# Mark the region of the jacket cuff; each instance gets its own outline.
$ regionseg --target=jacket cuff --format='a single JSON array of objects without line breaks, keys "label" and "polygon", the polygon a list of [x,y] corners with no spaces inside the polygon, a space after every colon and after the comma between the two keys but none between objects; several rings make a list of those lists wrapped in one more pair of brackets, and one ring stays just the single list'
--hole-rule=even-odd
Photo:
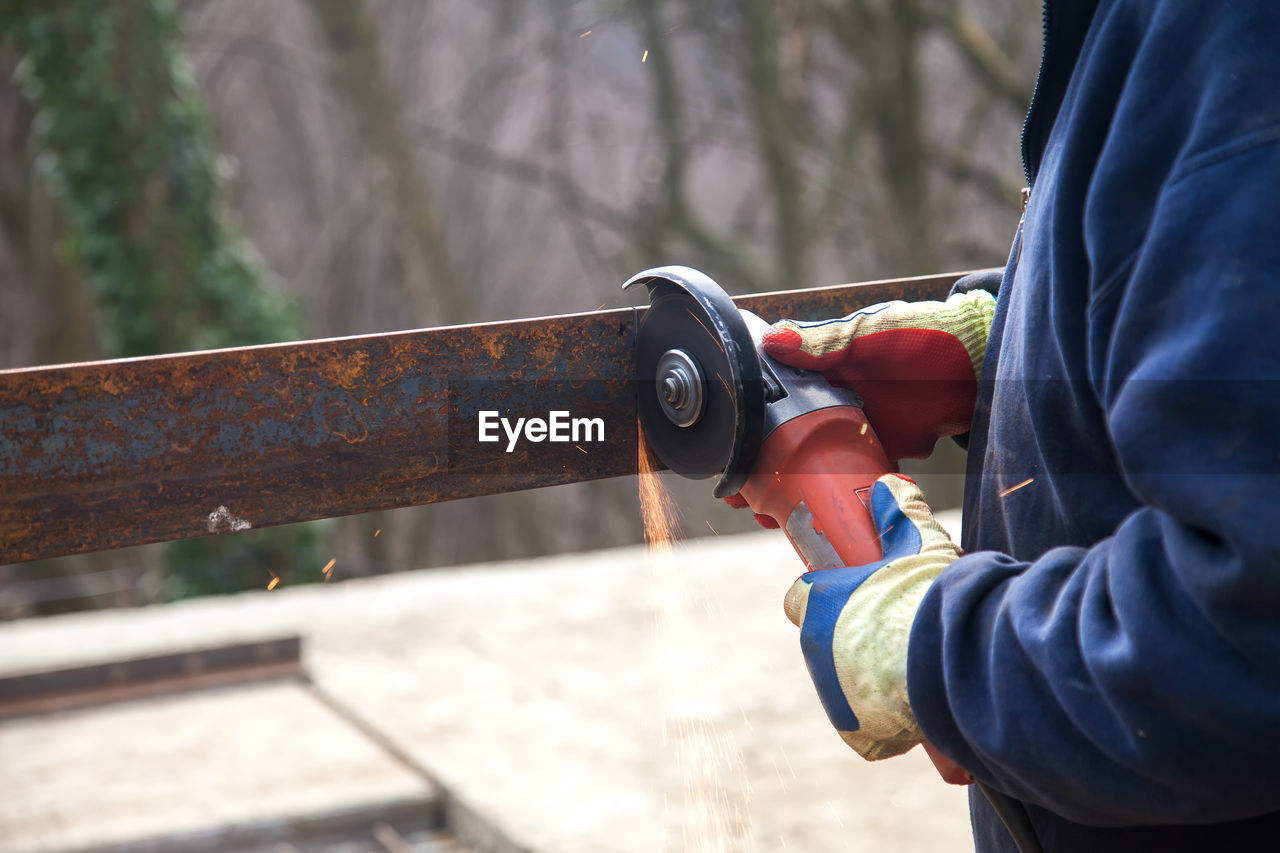
[{"label": "jacket cuff", "polygon": [[966,659],[975,654],[982,655],[980,638],[975,648],[974,640],[988,635],[990,627],[979,624],[992,616],[980,602],[990,597],[1000,598],[996,589],[1021,572],[1022,566],[1009,558],[992,552],[980,552],[960,557],[941,572],[922,599],[909,634],[906,677],[909,705],[926,740],[976,777],[990,782],[990,773],[962,732],[961,715],[971,722],[983,715],[973,709],[989,702],[988,685],[974,682],[985,673],[983,666]]},{"label": "jacket cuff", "polygon": [[1004,274],[1004,268],[993,269],[980,271],[963,277],[956,281],[949,292],[949,296],[966,293],[979,289],[988,291],[993,296],[997,297]]}]

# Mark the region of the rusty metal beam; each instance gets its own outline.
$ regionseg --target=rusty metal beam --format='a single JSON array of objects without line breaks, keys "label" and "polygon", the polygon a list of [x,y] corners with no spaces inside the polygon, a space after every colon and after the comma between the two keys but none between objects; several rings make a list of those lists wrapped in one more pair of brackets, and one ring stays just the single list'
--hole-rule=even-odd
[{"label": "rusty metal beam", "polygon": [[[123,360],[0,371],[0,564],[632,474],[637,466],[634,391],[629,379],[635,310],[622,309],[565,316]],[[765,317],[821,318],[884,300],[942,299],[959,273],[740,297],[735,302]],[[492,409],[508,417],[545,417],[552,409],[604,420],[604,441],[561,444],[521,442],[514,451],[477,440],[478,411]]]}]

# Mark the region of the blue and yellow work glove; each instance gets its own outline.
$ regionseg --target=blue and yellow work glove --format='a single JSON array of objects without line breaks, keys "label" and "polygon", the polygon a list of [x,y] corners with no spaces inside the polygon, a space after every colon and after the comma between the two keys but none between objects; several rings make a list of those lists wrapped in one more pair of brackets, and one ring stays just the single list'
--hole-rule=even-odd
[{"label": "blue and yellow work glove", "polygon": [[878,478],[871,491],[871,511],[881,539],[883,560],[866,566],[815,571],[802,575],[787,593],[784,605],[788,618],[801,629],[801,646],[809,672],[828,716],[842,739],[865,759],[876,760],[902,754],[924,739],[909,704],[906,677],[908,639],[920,602],[936,576],[961,553],[935,519],[918,486],[906,476],[891,474]]},{"label": "blue and yellow work glove", "polygon": [[995,298],[985,290],[978,289],[953,295],[944,302],[931,301],[878,303],[841,318],[816,322],[778,321],[763,335],[764,352],[789,365],[822,373],[832,384],[851,389],[863,398],[863,408],[890,460],[927,457],[940,437],[968,432],[995,308]]}]

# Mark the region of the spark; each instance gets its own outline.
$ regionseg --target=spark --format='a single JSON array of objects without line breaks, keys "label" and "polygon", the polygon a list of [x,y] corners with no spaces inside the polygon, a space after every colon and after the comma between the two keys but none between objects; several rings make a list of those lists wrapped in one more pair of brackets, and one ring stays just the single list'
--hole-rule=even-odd
[{"label": "spark", "polygon": [[779,749],[790,771],[793,778],[798,778],[795,770],[784,747],[779,744]]},{"label": "spark", "polygon": [[706,524],[713,534],[718,536],[718,533],[711,524],[709,520],[705,520]]},{"label": "spark", "polygon": [[376,537],[380,534],[381,530],[382,529],[378,528],[373,535]]},{"label": "spark", "polygon": [[267,586],[267,590],[273,590],[278,585],[280,580],[279,577],[273,576],[272,580],[271,580]]},{"label": "spark", "polygon": [[656,460],[644,439],[643,432],[638,430],[638,467],[641,510],[646,542],[654,553],[670,553],[673,545],[681,536],[675,506],[658,477]]},{"label": "spark", "polygon": [[324,575],[326,584],[330,580],[331,580],[333,568],[336,562],[336,558],[333,558],[326,564],[322,570],[322,574]]},{"label": "spark", "polygon": [[726,842],[737,831],[747,837],[741,814],[750,790],[731,785],[732,774],[744,775],[742,757],[735,741],[711,719],[695,712],[701,705],[701,672],[711,663],[698,658],[694,632],[699,626],[697,604],[709,606],[710,602],[696,594],[678,568],[671,547],[681,538],[674,506],[657,476],[654,461],[641,433],[638,450],[640,501],[649,553],[647,559],[659,606],[656,616],[657,641],[665,663],[659,731],[672,756],[683,782],[683,810],[678,792],[674,808],[664,790],[664,815],[678,818],[677,834],[683,837],[678,849],[708,853],[730,849]]},{"label": "spark", "polygon": [[721,381],[725,388],[727,393],[732,397],[733,393],[731,386],[728,382],[721,374],[717,373],[717,378]]},{"label": "spark", "polygon": [[585,37],[590,35],[593,31],[589,29],[581,33],[578,37],[581,38],[585,38]]},{"label": "spark", "polygon": [[1015,491],[1016,491],[1030,484],[1034,481],[1035,477],[1031,477],[1019,483],[1004,490],[999,493],[999,497],[1003,498]]},{"label": "spark", "polygon": [[692,310],[686,309],[691,317],[700,325],[717,346],[723,354],[726,354],[725,349],[718,336],[713,333]]},{"label": "spark", "polygon": [[868,428],[868,423],[864,422],[860,429],[860,435],[866,435]]},{"label": "spark", "polygon": [[576,445],[573,446],[585,455],[589,455],[587,451],[580,446]]},{"label": "spark", "polygon": [[642,59],[642,63],[646,62],[649,51],[647,49],[643,51]]}]

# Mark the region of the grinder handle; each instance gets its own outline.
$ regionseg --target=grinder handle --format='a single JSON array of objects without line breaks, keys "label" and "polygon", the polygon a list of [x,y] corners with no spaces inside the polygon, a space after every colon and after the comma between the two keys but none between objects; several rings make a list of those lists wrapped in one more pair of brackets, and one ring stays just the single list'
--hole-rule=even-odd
[{"label": "grinder handle", "polygon": [[[816,410],[794,418],[778,426],[766,437],[751,475],[739,492],[754,512],[772,517],[783,529],[810,571],[873,563],[884,558],[870,508],[870,490],[878,478],[897,469],[888,459],[860,407],[845,405]],[[974,782],[971,775],[925,741],[924,748],[945,782],[966,785]]]}]

